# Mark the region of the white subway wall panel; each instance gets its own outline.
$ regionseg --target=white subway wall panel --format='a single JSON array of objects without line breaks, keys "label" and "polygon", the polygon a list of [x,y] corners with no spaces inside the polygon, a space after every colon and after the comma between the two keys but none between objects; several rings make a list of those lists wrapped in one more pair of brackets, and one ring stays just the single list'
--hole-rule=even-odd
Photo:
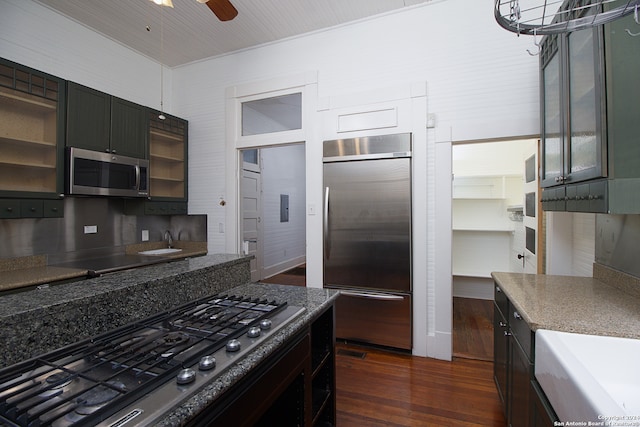
[{"label": "white subway wall panel", "polygon": [[[0,5],[0,56],[62,78],[82,84],[140,104],[156,108],[160,107],[160,64],[141,55],[87,28],[32,1],[16,0],[1,0]],[[165,110],[171,113],[171,70],[164,68],[164,84]]]},{"label": "white subway wall panel", "polygon": [[[208,214],[208,250],[212,253],[229,251],[226,234],[235,232],[226,227],[229,209],[219,203],[227,197],[226,168],[238,168],[226,158],[226,88],[240,85],[312,72],[317,75],[317,99],[345,99],[354,93],[375,92],[384,88],[409,87],[416,82],[427,82],[427,112],[437,120],[428,134],[429,146],[425,149],[428,184],[416,190],[428,192],[428,203],[415,212],[417,221],[424,220],[427,225],[426,275],[414,291],[424,296],[426,316],[415,331],[428,331],[430,342],[450,343],[450,325],[451,273],[437,277],[435,235],[450,219],[433,220],[439,215],[432,195],[437,185],[450,185],[450,180],[435,176],[434,142],[444,142],[514,137],[539,134],[538,58],[529,56],[525,50],[534,46],[532,37],[519,37],[500,28],[493,19],[493,0],[448,0],[428,2],[421,6],[190,64],[165,72],[165,110],[189,120],[189,213]],[[158,64],[69,20],[34,2],[19,0],[2,0],[0,15],[0,55],[7,58],[139,103],[158,108],[160,77]],[[321,193],[321,157],[307,156],[307,188],[317,188]],[[316,153],[325,136],[319,130],[307,143],[307,153]],[[307,247],[307,259],[321,259],[321,245],[316,238]],[[321,270],[314,264],[307,269],[314,284],[320,283]],[[450,351],[437,343],[436,357],[450,358]],[[450,264],[450,255],[441,254],[438,263]],[[320,196],[307,193],[307,200],[318,200]],[[307,236],[317,234],[317,230],[307,230]]]}]

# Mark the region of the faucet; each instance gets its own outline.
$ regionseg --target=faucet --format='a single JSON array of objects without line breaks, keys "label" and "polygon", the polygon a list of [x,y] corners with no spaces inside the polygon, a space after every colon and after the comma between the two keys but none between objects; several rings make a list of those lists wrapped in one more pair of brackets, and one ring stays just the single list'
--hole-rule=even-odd
[{"label": "faucet", "polygon": [[168,248],[172,248],[173,243],[173,239],[171,234],[169,230],[166,230],[164,234],[163,240],[167,240],[168,242]]}]

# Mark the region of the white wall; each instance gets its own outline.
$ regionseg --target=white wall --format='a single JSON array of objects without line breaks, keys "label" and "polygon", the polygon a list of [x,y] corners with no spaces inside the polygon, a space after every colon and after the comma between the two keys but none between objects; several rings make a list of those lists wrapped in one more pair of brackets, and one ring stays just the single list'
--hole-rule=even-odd
[{"label": "white wall", "polygon": [[[145,57],[90,30],[32,1],[16,0],[0,0],[0,57],[76,82],[149,107],[160,108],[160,64]],[[171,113],[171,70],[164,69],[164,100],[165,111]]]},{"label": "white wall", "polygon": [[[435,124],[428,131],[428,146],[423,150],[427,185],[414,190],[426,192],[426,201],[419,204],[413,218],[426,224],[425,264],[428,276],[419,283],[422,308],[415,333],[431,336],[450,333],[450,276],[450,218],[450,208],[445,205],[450,194],[450,142],[530,135],[539,133],[538,59],[527,54],[526,49],[532,46],[532,37],[518,37],[502,29],[493,20],[493,0],[436,0],[420,6],[343,26],[188,65],[165,72],[165,111],[190,120],[189,213],[207,213],[209,252],[229,251],[226,235],[227,211],[219,203],[226,193],[226,168],[230,166],[225,154],[225,92],[228,87],[311,72],[317,74],[317,99],[341,99],[355,93],[383,91],[387,88],[406,87],[415,82],[427,82],[427,108]],[[159,107],[159,65],[31,1],[0,0],[0,56],[153,107]],[[307,217],[307,258],[314,262],[307,267],[313,283],[321,283],[321,242],[317,228],[318,220]],[[321,189],[319,145],[325,135],[312,131],[307,141],[307,188]],[[436,345],[428,349],[421,348],[417,353],[447,357],[451,350]],[[307,191],[307,200],[321,201],[321,195]],[[436,164],[443,159],[449,164]]]},{"label": "white wall", "polygon": [[[261,150],[262,167],[261,172],[263,195],[262,193],[264,239],[263,246],[264,256],[262,261],[266,276],[276,274],[305,261],[306,242],[305,237],[305,205],[306,201],[305,182],[305,148],[303,144],[278,147],[272,147]],[[280,194],[285,194],[289,196],[289,222],[280,222]]]},{"label": "white wall", "polygon": [[493,18],[492,0],[468,2],[460,0],[427,3],[423,6],[269,45],[176,68],[173,74],[174,106],[177,114],[190,120],[190,195],[190,212],[210,214],[209,247],[211,251],[225,251],[225,239],[216,224],[225,222],[225,210],[217,204],[218,196],[224,196],[225,88],[239,84],[312,71],[318,71],[318,98],[336,97],[383,88],[406,85],[411,82],[427,81],[429,113],[435,114],[437,139],[466,140],[537,134],[539,130],[538,58],[529,56],[525,49],[531,48],[532,38],[518,37],[498,27]]},{"label": "white wall", "polygon": [[588,213],[554,212],[547,212],[546,216],[547,224],[547,233],[546,274],[580,276],[591,277],[593,272],[593,265],[595,257],[596,228],[595,224],[596,214]]}]

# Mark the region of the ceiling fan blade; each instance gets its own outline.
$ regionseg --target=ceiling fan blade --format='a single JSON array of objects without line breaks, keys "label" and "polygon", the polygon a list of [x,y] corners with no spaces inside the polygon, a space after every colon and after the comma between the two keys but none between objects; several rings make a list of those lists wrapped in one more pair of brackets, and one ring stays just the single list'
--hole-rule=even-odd
[{"label": "ceiling fan blade", "polygon": [[238,12],[237,10],[229,0],[210,0],[205,3],[217,17],[221,21],[228,21],[233,19],[237,16]]}]

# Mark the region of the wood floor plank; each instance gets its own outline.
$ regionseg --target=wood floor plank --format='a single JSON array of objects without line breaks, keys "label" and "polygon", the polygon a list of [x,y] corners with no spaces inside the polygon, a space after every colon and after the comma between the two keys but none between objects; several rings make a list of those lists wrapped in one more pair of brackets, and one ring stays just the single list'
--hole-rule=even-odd
[{"label": "wood floor plank", "polygon": [[493,301],[487,300],[453,297],[453,352],[454,356],[489,361],[493,361]]},{"label": "wood floor plank", "polygon": [[337,404],[337,427],[366,426],[504,426],[505,422],[493,379],[493,368],[490,362],[455,358],[453,362],[443,361],[339,344],[338,348],[356,349],[366,352],[366,357],[362,359],[338,353],[336,360]]}]

